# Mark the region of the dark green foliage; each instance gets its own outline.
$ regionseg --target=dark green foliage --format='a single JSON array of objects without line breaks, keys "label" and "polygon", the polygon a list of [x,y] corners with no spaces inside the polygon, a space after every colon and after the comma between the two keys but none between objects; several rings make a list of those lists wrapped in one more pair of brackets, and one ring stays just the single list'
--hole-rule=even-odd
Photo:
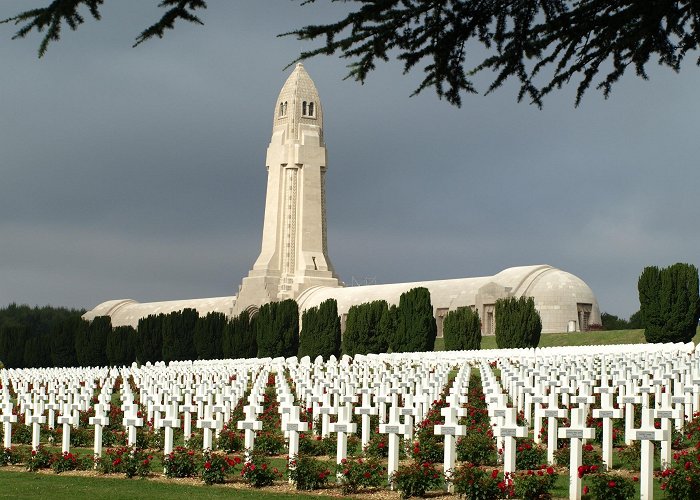
[{"label": "dark green foliage", "polygon": [[481,323],[477,312],[468,307],[461,307],[453,311],[449,311],[444,319],[443,327],[443,331],[445,350],[475,350],[480,349],[481,341]]},{"label": "dark green foliage", "polygon": [[299,334],[298,307],[295,301],[290,299],[279,302],[272,302],[261,306],[255,322],[256,328],[256,339],[258,350],[258,357],[288,357],[295,356],[298,350]]},{"label": "dark green foliage", "polygon": [[52,330],[50,342],[51,356],[53,366],[58,367],[66,367],[77,366],[77,360],[75,348],[75,335],[79,328],[86,328],[85,321],[77,315],[59,322],[55,324]]},{"label": "dark green foliage", "polygon": [[41,307],[30,307],[26,305],[18,305],[13,303],[5,308],[0,309],[0,359],[7,367],[45,367],[54,366],[54,347],[58,354],[57,358],[64,366],[75,365],[74,343],[72,337],[73,328],[67,326],[64,332],[62,326],[64,322],[73,323],[83,321],[79,318],[85,311],[47,306]]},{"label": "dark green foliage", "polygon": [[0,309],[0,327],[4,325],[21,325],[27,327],[29,336],[39,336],[51,333],[53,326],[63,321],[70,318],[80,317],[85,311],[50,306],[36,307],[31,307],[27,305],[18,305],[13,303],[4,308]]},{"label": "dark green foliage", "polygon": [[299,357],[308,356],[313,359],[320,355],[325,361],[332,355],[339,357],[341,343],[340,320],[337,310],[337,301],[333,299],[328,299],[316,307],[308,309],[302,314],[302,329],[299,340]]},{"label": "dark green foliage", "polygon": [[112,329],[111,324],[111,318],[108,316],[95,317],[88,325],[87,328],[81,328],[79,332],[76,336],[76,355],[80,366],[104,366],[108,364],[106,350],[107,338]]},{"label": "dark green foliage", "polygon": [[631,315],[628,321],[628,328],[633,329],[644,329],[644,324],[641,315],[641,310],[638,311]]},{"label": "dark green foliage", "polygon": [[629,323],[624,319],[618,317],[618,316],[604,312],[601,315],[601,321],[603,330],[621,330],[629,328]]},{"label": "dark green foliage", "polygon": [[349,76],[363,83],[379,61],[388,61],[392,55],[402,62],[405,72],[421,67],[425,76],[416,93],[430,87],[452,104],[461,105],[461,93],[476,93],[475,74],[492,71],[494,76],[486,92],[491,92],[512,78],[519,83],[518,98],[541,104],[542,97],[572,81],[578,80],[576,104],[592,83],[608,96],[612,87],[630,67],[645,79],[647,65],[651,60],[678,72],[684,57],[698,47],[700,38],[697,22],[697,7],[692,0],[673,2],[650,2],[635,0],[577,2],[554,0],[511,2],[476,2],[468,0],[456,0],[449,2],[427,2],[423,0],[389,0],[378,2],[361,2],[341,19],[333,19],[326,25],[309,25],[289,33],[302,40],[320,40],[320,47],[302,53],[300,59],[336,54],[349,59]]},{"label": "dark green foliage", "polygon": [[199,319],[199,315],[195,309],[188,308],[181,311],[175,311],[165,316],[162,321],[162,357],[163,361],[168,362],[175,360],[192,360],[197,359],[194,339],[196,326]]},{"label": "dark green foliage", "polygon": [[6,368],[18,368],[23,367],[24,361],[25,342],[28,336],[29,327],[20,325],[4,325],[0,327],[0,359]]},{"label": "dark green foliage", "polygon": [[158,315],[150,315],[139,320],[137,331],[138,331],[138,341],[136,345],[136,358],[139,363],[162,361],[162,348],[163,342],[162,333],[163,323],[165,316],[163,313]]},{"label": "dark green foliage", "polygon": [[382,312],[382,315],[379,324],[379,328],[376,347],[378,350],[373,352],[383,353],[388,351],[393,338],[396,334],[398,318],[398,309],[396,305],[392,304]]},{"label": "dark green foliage", "polygon": [[194,343],[197,355],[197,359],[223,359],[222,344],[223,331],[227,322],[226,317],[223,313],[209,313],[204,317],[197,320],[195,325],[194,334]]},{"label": "dark green foliage", "polygon": [[135,351],[136,330],[129,326],[120,326],[112,329],[107,336],[106,353],[109,366],[128,366],[135,361],[136,356]]},{"label": "dark green foliage", "polygon": [[29,337],[25,343],[24,361],[23,365],[27,368],[35,368],[48,367],[52,366],[50,347],[50,334],[45,334],[40,336]]},{"label": "dark green foliage", "polygon": [[[320,40],[320,46],[302,53],[298,59],[337,54],[349,60],[350,76],[363,83],[379,61],[389,61],[392,56],[403,62],[405,72],[422,67],[424,77],[416,92],[432,87],[451,104],[461,105],[461,93],[476,93],[475,76],[483,72],[494,73],[487,93],[500,87],[510,78],[519,82],[518,98],[540,104],[543,96],[578,79],[577,102],[593,83],[608,96],[613,85],[631,68],[641,77],[647,78],[647,65],[652,61],[678,72],[686,56],[697,50],[699,43],[696,2],[689,0],[669,2],[634,0],[576,2],[556,0],[535,0],[516,2],[498,2],[401,0],[363,1],[352,2],[342,18],[330,19],[328,24],[303,26],[288,33],[302,40]],[[31,8],[1,21],[20,26],[12,39],[23,38],[34,32],[42,34],[38,52],[42,57],[51,42],[60,39],[62,24],[75,29],[85,22],[86,12],[99,21],[104,0],[63,0],[50,2],[45,7]],[[155,37],[160,38],[179,21],[203,24],[196,11],[207,7],[207,0],[157,0],[158,7],[167,9],[160,18],[137,36],[134,46]]]},{"label": "dark green foliage", "polygon": [[391,347],[393,352],[424,352],[433,350],[437,329],[432,306],[428,289],[423,287],[418,287],[405,292],[401,295],[397,312],[397,319],[396,330]]},{"label": "dark green foliage", "polygon": [[639,279],[638,286],[640,305],[640,313],[645,329],[645,335],[647,342],[690,342],[695,334],[700,313],[699,281],[697,268],[693,265],[681,263],[677,263],[669,267],[661,269],[654,266],[645,268]]},{"label": "dark green foliage", "polygon": [[383,316],[385,321],[384,327],[389,331],[389,309],[386,301],[381,300],[352,306],[348,312],[345,331],[342,340],[342,353],[352,356],[356,354],[382,353],[387,351],[388,343],[385,333],[381,329]]},{"label": "dark green foliage", "polygon": [[248,311],[244,311],[239,315],[229,320],[225,325],[222,338],[222,353],[224,358],[234,359],[241,358],[254,358],[257,354],[256,329],[253,321],[251,321]]},{"label": "dark green foliage", "polygon": [[82,321],[78,325],[77,323],[74,333],[74,343],[77,365],[80,366],[87,366],[84,363],[87,358],[87,353],[86,355],[88,339],[89,322],[80,320]]},{"label": "dark green foliage", "polygon": [[523,348],[536,347],[539,343],[542,327],[540,316],[535,307],[533,297],[522,297],[517,299],[513,297],[498,299],[495,304],[495,317],[496,325],[495,332],[497,347],[502,348]]},{"label": "dark green foliage", "polygon": [[[50,2],[47,6],[23,11],[15,16],[0,21],[1,24],[10,22],[22,25],[13,38],[22,38],[34,31],[44,34],[38,50],[39,58],[44,55],[50,42],[59,40],[63,22],[74,30],[84,22],[85,15],[79,11],[84,7],[96,21],[101,19],[100,9],[104,0],[63,0],[58,2]],[[136,39],[134,46],[154,37],[162,38],[167,29],[173,29],[175,22],[181,20],[202,25],[203,23],[195,14],[196,9],[204,9],[207,5],[206,0],[159,0],[158,7],[167,8],[160,19],[140,33]]]}]

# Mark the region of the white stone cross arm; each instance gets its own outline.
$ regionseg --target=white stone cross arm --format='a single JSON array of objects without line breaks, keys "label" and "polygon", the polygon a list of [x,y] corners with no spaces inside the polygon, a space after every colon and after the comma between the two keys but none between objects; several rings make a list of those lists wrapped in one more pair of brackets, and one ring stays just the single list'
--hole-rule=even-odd
[{"label": "white stone cross arm", "polygon": [[262,421],[256,420],[258,412],[263,410],[261,407],[252,405],[246,405],[244,408],[245,419],[237,423],[237,428],[240,430],[250,430],[255,431],[262,430]]},{"label": "white stone cross arm", "polygon": [[309,422],[302,422],[300,419],[300,408],[297,406],[292,406],[290,409],[288,421],[285,424],[282,430],[287,431],[305,432],[309,430]]},{"label": "white stone cross arm", "polygon": [[517,416],[515,408],[506,408],[502,410],[505,421],[503,425],[495,427],[493,433],[495,437],[504,437],[523,438],[528,436],[528,428],[525,426],[517,426]]}]

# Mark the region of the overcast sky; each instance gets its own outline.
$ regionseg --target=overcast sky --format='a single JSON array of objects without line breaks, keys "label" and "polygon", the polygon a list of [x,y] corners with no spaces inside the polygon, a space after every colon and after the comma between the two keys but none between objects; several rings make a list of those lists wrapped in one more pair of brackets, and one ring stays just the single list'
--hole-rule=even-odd
[{"label": "overcast sky", "polygon": [[[107,1],[101,22],[90,21],[52,46],[42,60],[36,58],[39,37],[10,42],[15,27],[0,24],[0,302],[90,308],[107,299],[126,298],[148,301],[234,295],[260,250],[266,179],[265,158],[276,97],[290,71],[282,69],[311,44],[275,36],[304,24],[338,19],[344,6],[319,3],[304,7],[294,0],[213,1],[201,15],[206,26],[180,25],[165,37],[131,49],[134,37],[160,15],[155,1]],[[322,98],[329,161],[327,183],[329,253],[337,272],[346,283],[370,277],[381,283],[491,275],[516,265],[549,264],[579,276],[595,291],[602,310],[625,317],[638,310],[637,279],[645,265],[700,264],[700,232],[698,228],[700,75],[692,53],[680,74],[651,67],[649,82],[627,74],[607,101],[594,89],[576,110],[573,86],[547,99],[544,110],[517,101],[513,84],[489,96],[467,96],[458,110],[429,92],[410,98],[422,75],[404,75],[396,62],[379,68],[364,86],[344,79],[346,61],[323,57],[304,63]],[[0,5],[1,18],[48,1],[5,0]]]}]

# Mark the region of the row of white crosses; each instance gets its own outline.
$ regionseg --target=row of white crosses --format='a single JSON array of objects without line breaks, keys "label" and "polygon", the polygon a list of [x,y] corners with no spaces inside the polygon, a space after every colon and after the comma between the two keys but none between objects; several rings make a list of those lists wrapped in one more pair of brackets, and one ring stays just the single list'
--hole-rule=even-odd
[{"label": "row of white crosses", "polygon": [[[551,460],[558,436],[581,441],[590,438],[584,426],[594,394],[601,394],[601,412],[612,411],[612,398],[618,393],[623,405],[644,404],[644,394],[654,393],[657,413],[649,417],[662,419],[662,425],[686,418],[698,398],[697,384],[700,374],[691,361],[697,361],[697,357],[680,356],[677,349],[651,355],[614,353],[604,357],[523,352],[500,357],[502,386],[486,364],[496,352],[474,355],[458,353],[407,354],[370,357],[331,359],[328,363],[291,360],[249,360],[242,370],[240,362],[172,364],[121,370],[123,375],[132,375],[137,382],[150,419],[166,433],[166,449],[173,447],[168,437],[179,424],[182,413],[184,422],[196,412],[199,426],[205,431],[205,445],[211,446],[213,433],[219,432],[231,406],[242,395],[243,387],[252,384],[243,419],[237,426],[246,433],[246,449],[254,448],[255,433],[263,425],[257,420],[267,375],[272,371],[277,372],[276,386],[285,428],[290,440],[290,456],[294,455],[294,440],[298,451],[298,433],[308,430],[308,423],[300,422],[300,409],[292,403],[296,400],[314,408],[313,416],[322,419],[322,434],[337,433],[339,463],[346,454],[347,435],[355,430],[351,420],[352,412],[362,415],[363,442],[370,415],[379,414],[381,431],[389,436],[390,474],[396,469],[400,436],[411,436],[414,421],[422,418],[445,384],[450,367],[461,367],[442,413],[446,423],[436,426],[435,432],[445,438],[444,470],[449,471],[454,467],[454,446],[456,438],[464,432],[458,421],[468,385],[469,363],[480,367],[490,413],[496,424],[495,434],[504,449],[504,471],[513,471],[515,462],[514,439],[526,434],[515,422],[518,409],[529,415],[534,404],[536,419],[548,418]],[[115,375],[105,368],[100,375],[90,373],[69,392],[43,391],[35,373],[23,378],[15,372],[3,378],[3,389],[11,382],[18,395],[17,401],[28,424],[37,415],[56,410],[47,405],[59,404],[58,422],[69,429],[78,422],[61,419],[85,410],[97,386],[102,387],[91,423],[95,428],[95,454],[101,453],[101,429],[105,424]],[[130,441],[143,421],[128,389],[122,387],[123,425],[128,428]],[[559,430],[557,420],[569,414],[558,405],[578,404],[571,417],[572,426]],[[4,423],[12,425],[13,406],[3,401],[2,417]],[[287,368],[296,388],[293,394],[280,374]],[[614,412],[592,415],[603,420],[617,418]],[[643,383],[628,382],[631,374],[637,374]],[[337,415],[336,423],[330,424],[330,415]],[[644,439],[645,433],[631,438]],[[28,391],[29,384],[39,390]]]},{"label": "row of white crosses", "polygon": [[[689,416],[696,390],[691,372],[698,369],[696,357],[695,370],[691,364],[683,370],[676,364],[667,361],[665,369],[648,369],[653,363],[641,363],[631,370],[620,370],[624,377],[615,379],[620,395],[617,401],[626,409],[626,441],[642,440],[648,453],[642,464],[642,498],[650,498],[653,469],[653,440],[661,441],[662,451],[662,463],[669,463],[671,454],[670,441],[670,423],[673,418],[679,427]],[[573,393],[567,382],[562,383],[557,380],[551,380],[547,408],[539,412],[549,419],[549,437],[548,450],[549,462],[553,461],[553,452],[556,447],[556,437],[571,439],[571,475],[570,498],[580,498],[580,480],[576,471],[581,462],[580,454],[581,443],[594,437],[594,430],[584,427],[589,406],[593,401],[590,394],[590,384],[585,384]],[[603,457],[607,466],[611,466],[612,452],[612,419],[622,418],[621,410],[614,409],[612,402],[615,389],[609,386],[605,358],[601,358],[601,384],[593,388],[595,392],[601,394],[601,409],[593,411],[593,417],[603,419]],[[557,430],[557,419],[565,417],[568,412],[558,406],[557,393],[579,407],[571,412],[571,427]],[[634,404],[643,406],[646,417],[640,429],[633,429]],[[655,409],[649,409],[649,395],[652,391],[655,395]],[[661,428],[658,433],[653,425],[653,418],[661,419]],[[542,402],[541,395],[531,396],[530,401],[536,404]],[[680,379],[690,380],[693,386],[689,387],[683,385]],[[511,390],[518,390],[518,385],[510,383]],[[636,383],[630,379],[632,374],[638,377]],[[670,396],[672,387],[674,396]],[[654,361],[659,362],[658,355]]]}]

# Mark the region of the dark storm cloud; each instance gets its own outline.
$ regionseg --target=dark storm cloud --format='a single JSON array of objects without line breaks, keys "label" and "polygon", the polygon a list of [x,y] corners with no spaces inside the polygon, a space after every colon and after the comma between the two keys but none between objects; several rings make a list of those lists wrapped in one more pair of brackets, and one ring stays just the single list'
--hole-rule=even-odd
[{"label": "dark storm cloud", "polygon": [[[151,2],[107,2],[104,20],[67,33],[40,62],[35,56],[38,39],[10,42],[11,26],[2,27],[0,137],[2,180],[0,184],[0,305],[13,301],[89,308],[106,299],[128,297],[144,301],[234,294],[259,252],[266,176],[264,163],[275,99],[289,71],[281,71],[305,46],[294,40],[275,36],[306,23],[333,19],[338,6],[269,2],[213,2],[204,14],[205,28],[182,25],[162,39],[131,49],[132,38],[159,14]],[[695,97],[700,76],[690,64],[678,75],[656,70],[648,83],[628,75],[605,101],[593,90],[575,110],[571,88],[547,100],[544,110],[516,103],[512,86],[487,97],[468,96],[462,109],[452,108],[429,93],[409,99],[421,75],[403,77],[397,64],[380,67],[364,86],[344,80],[345,62],[328,58],[305,63],[323,100],[329,161],[327,194],[331,260],[343,279],[374,277],[379,282],[407,281],[493,274],[509,266],[548,263],[579,275],[594,289],[604,310],[626,317],[637,309],[636,280],[644,266],[682,261],[696,263],[700,238],[693,230],[698,216],[697,121],[700,105]],[[3,18],[27,7],[25,0],[0,4]]]}]

